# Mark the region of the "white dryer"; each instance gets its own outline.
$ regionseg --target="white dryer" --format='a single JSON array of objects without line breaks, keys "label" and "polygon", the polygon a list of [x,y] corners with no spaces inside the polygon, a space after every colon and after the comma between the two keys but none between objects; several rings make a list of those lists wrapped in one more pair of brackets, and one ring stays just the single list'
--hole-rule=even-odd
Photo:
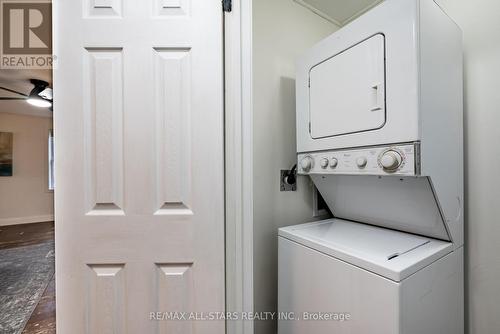
[{"label": "white dryer", "polygon": [[[462,63],[462,37],[460,29],[433,0],[388,0],[316,45],[299,60],[297,67],[297,137],[298,173],[310,176],[336,218],[330,220],[279,229],[279,286],[278,307],[280,312],[293,313],[300,319],[279,321],[279,333],[420,334],[463,334],[463,160]],[[312,321],[300,320],[303,312],[349,313],[351,319],[343,321],[327,320]]]}]

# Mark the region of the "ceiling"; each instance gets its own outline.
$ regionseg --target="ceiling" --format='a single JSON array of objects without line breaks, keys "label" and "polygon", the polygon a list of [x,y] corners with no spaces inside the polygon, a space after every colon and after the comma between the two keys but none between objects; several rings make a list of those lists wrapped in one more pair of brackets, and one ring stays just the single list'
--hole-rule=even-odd
[{"label": "ceiling", "polygon": [[[3,69],[0,72],[0,86],[27,94],[33,89],[33,85],[30,83],[30,79],[36,79],[43,80],[49,83],[49,86],[52,87],[52,70],[15,70],[11,69],[7,70]],[[30,105],[23,100],[13,101],[0,100],[0,112],[19,114],[44,117],[52,117],[52,112],[47,108],[38,108]],[[0,97],[18,97],[18,95],[2,90],[0,90]]]},{"label": "ceiling", "polygon": [[306,7],[326,19],[332,22],[340,27],[348,23],[354,19],[383,1],[384,0],[293,0],[296,2]]}]

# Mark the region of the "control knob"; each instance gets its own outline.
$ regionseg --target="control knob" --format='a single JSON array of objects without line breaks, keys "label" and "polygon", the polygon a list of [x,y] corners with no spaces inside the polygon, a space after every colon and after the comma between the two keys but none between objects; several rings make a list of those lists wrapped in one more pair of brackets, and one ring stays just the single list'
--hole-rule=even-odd
[{"label": "control knob", "polygon": [[330,167],[332,168],[336,168],[338,164],[338,159],[336,158],[331,158],[330,163]]},{"label": "control knob", "polygon": [[312,168],[313,164],[313,160],[310,156],[306,156],[301,160],[300,165],[303,171],[308,172]]},{"label": "control knob", "polygon": [[380,160],[380,163],[385,170],[393,171],[400,167],[401,164],[403,159],[401,155],[397,151],[391,150],[384,152]]},{"label": "control knob", "polygon": [[359,168],[363,168],[367,165],[367,161],[366,157],[359,157],[356,159],[356,163]]},{"label": "control knob", "polygon": [[323,158],[320,160],[320,164],[321,168],[326,169],[328,167],[329,163],[328,159],[327,158]]}]

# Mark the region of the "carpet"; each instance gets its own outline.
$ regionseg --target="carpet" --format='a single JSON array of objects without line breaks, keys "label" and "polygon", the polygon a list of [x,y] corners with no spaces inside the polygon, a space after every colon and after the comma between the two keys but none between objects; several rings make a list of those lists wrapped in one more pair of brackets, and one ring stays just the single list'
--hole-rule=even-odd
[{"label": "carpet", "polygon": [[5,249],[0,250],[0,333],[4,334],[16,334],[21,333],[54,273],[54,241],[39,244]]}]

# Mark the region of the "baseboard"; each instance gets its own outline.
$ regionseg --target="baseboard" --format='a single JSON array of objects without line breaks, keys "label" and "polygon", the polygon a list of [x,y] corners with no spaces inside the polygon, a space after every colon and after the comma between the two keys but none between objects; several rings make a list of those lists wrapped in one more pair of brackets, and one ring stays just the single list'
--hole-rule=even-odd
[{"label": "baseboard", "polygon": [[19,224],[25,224],[43,222],[54,221],[54,215],[52,214],[50,215],[31,216],[25,217],[1,218],[0,219],[0,226],[14,225]]}]

